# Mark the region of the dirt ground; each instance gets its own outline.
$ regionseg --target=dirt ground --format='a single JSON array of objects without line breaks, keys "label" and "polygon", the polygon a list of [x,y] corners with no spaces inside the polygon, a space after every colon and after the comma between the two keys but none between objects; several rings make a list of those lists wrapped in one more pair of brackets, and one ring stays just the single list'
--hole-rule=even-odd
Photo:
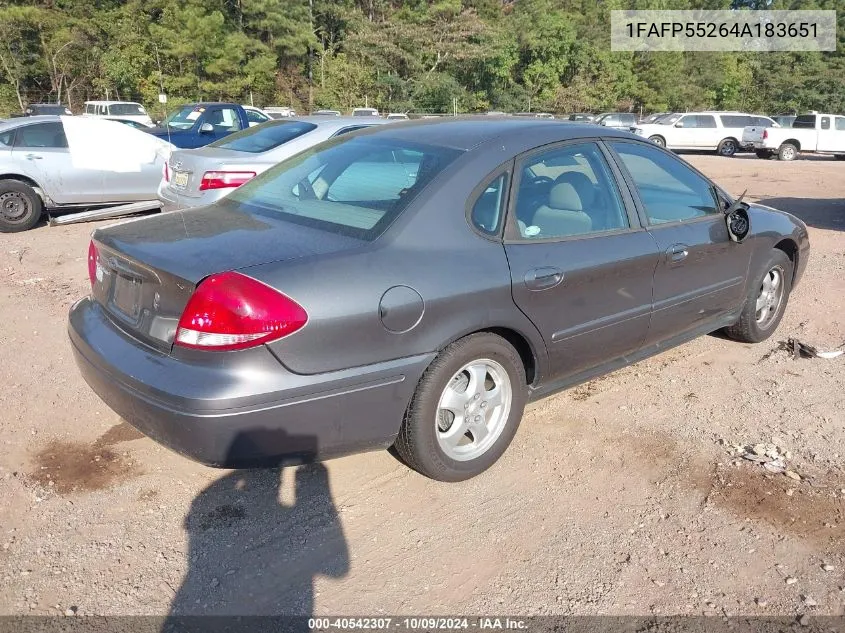
[{"label": "dirt ground", "polygon": [[[462,484],[437,484],[407,470],[385,451],[284,471],[231,472],[199,466],[142,437],[113,413],[85,386],[73,363],[65,330],[67,309],[88,290],[85,256],[92,224],[37,229],[21,234],[0,236],[0,518],[0,614],[318,613],[327,614],[838,614],[845,614],[845,358],[793,360],[778,344],[791,335],[826,350],[845,344],[845,165],[831,160],[765,161],[747,157],[688,156],[689,160],[728,189],[798,214],[811,226],[812,256],[803,282],[795,291],[777,335],[761,345],[744,345],[711,335],[529,407],[514,442],[500,462],[482,476]],[[800,482],[733,455],[733,444],[777,443]]]}]

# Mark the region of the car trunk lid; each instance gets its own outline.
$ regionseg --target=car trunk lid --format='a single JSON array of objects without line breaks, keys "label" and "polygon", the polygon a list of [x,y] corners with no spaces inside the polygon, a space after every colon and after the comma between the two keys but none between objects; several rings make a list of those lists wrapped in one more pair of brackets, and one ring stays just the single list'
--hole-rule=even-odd
[{"label": "car trunk lid", "polygon": [[270,217],[253,215],[222,205],[207,208],[175,212],[100,229],[93,234],[93,241],[98,251],[92,295],[124,330],[147,344],[162,350],[171,348],[179,318],[196,286],[210,274],[276,261],[297,259],[355,248],[362,243],[358,239],[286,222]]},{"label": "car trunk lid", "polygon": [[213,147],[204,147],[199,149],[178,151],[173,152],[168,163],[169,172],[169,189],[178,195],[193,198],[199,197],[202,193],[200,187],[204,173],[208,171],[243,171],[258,172],[242,163],[245,156],[242,152]]}]

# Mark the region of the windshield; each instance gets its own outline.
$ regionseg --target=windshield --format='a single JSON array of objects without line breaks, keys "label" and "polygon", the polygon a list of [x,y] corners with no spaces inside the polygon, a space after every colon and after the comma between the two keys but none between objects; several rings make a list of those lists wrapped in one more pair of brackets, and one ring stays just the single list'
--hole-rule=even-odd
[{"label": "windshield", "polygon": [[210,144],[210,146],[219,148],[252,153],[266,152],[305,134],[317,128],[315,124],[302,121],[273,121],[260,126],[251,127],[226,137]]},{"label": "windshield", "polygon": [[236,205],[246,212],[279,217],[286,221],[361,239],[372,240],[378,237],[424,187],[462,152],[454,149],[370,136],[360,137],[343,136],[297,155],[279,164],[225,197],[225,203]]},{"label": "windshield", "polygon": [[201,106],[190,106],[185,106],[171,114],[164,123],[169,127],[180,129],[190,129],[203,113],[205,108]]},{"label": "windshield", "polygon": [[111,104],[109,107],[109,113],[112,115],[146,115],[146,111],[140,104],[134,103],[120,103],[118,104]]},{"label": "windshield", "polygon": [[660,118],[655,123],[662,125],[672,125],[680,119],[682,115],[681,113],[673,113]]}]

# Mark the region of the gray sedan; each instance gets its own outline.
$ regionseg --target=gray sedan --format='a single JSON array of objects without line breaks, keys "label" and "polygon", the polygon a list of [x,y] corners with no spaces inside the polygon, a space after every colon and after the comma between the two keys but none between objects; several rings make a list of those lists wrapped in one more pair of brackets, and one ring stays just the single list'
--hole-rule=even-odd
[{"label": "gray sedan", "polygon": [[330,138],[375,125],[387,123],[384,119],[363,120],[359,117],[353,118],[302,117],[277,120],[247,129],[200,148],[174,151],[158,188],[158,196],[163,210],[168,211],[208,205],[222,198],[239,186],[283,160]]},{"label": "gray sedan", "polygon": [[146,133],[114,121],[81,117],[35,116],[0,123],[0,232],[15,232],[29,229],[36,225],[45,209],[55,211],[155,199],[155,192],[170,148],[169,144]]},{"label": "gray sedan", "polygon": [[69,333],[78,367],[93,390],[122,417],[152,438],[202,463],[231,467],[300,462],[392,446],[405,463],[427,476],[452,482],[472,477],[494,464],[513,438],[527,403],[716,330],[750,344],[772,336],[808,263],[809,247],[806,225],[788,213],[736,200],[675,155],[633,135],[588,124],[488,117],[384,126],[322,144],[277,165],[210,207],[161,215],[94,231],[88,254],[91,294],[71,307]]}]

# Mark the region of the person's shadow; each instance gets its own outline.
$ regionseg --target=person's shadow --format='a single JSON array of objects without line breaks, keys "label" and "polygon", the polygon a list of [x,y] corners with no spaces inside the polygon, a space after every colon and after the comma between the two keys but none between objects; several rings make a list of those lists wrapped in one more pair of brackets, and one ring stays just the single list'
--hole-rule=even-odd
[{"label": "person's shadow", "polygon": [[[329,489],[328,472],[324,464],[307,464],[295,467],[236,470],[215,481],[195,498],[185,521],[189,540],[187,573],[173,600],[162,630],[168,632],[216,630],[234,621],[229,617],[209,618],[205,616],[300,616],[275,623],[273,630],[308,630],[306,619],[314,614],[314,578],[319,574],[337,578],[345,576],[349,569],[349,555],[340,520]],[[264,429],[241,433],[228,451],[247,459],[256,447],[294,447],[298,454],[293,462],[308,462],[317,452],[315,439]],[[267,631],[266,622],[252,622]]]}]

